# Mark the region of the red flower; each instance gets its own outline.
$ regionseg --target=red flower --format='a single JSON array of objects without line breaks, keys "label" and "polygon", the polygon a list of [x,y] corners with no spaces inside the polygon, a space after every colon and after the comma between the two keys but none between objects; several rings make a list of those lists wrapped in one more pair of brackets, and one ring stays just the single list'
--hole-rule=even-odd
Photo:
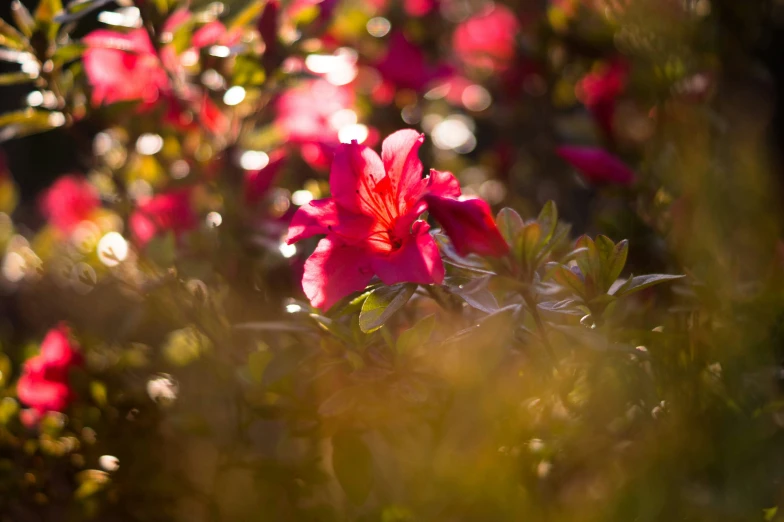
[{"label": "red flower", "polygon": [[99,201],[97,193],[93,186],[83,178],[75,175],[67,175],[59,178],[43,195],[40,201],[41,212],[57,230],[64,234],[69,234],[80,222],[89,219],[99,205]]},{"label": "red flower", "polygon": [[169,90],[169,82],[166,72],[156,55],[147,33],[144,29],[135,29],[125,34],[107,30],[96,30],[84,37],[83,42],[88,46],[83,55],[85,72],[92,87],[92,105],[109,104],[124,101],[133,101],[140,100],[148,104],[155,102],[162,93]]},{"label": "red flower", "polygon": [[73,393],[68,384],[68,373],[70,369],[82,364],[82,357],[78,350],[78,346],[71,341],[68,328],[64,323],[49,331],[42,342],[40,353],[25,362],[22,375],[17,384],[17,395],[21,402],[32,408],[36,414],[31,417],[36,418],[48,411],[63,411],[73,398]]},{"label": "red flower", "polygon": [[496,72],[504,71],[510,66],[516,52],[516,42],[520,29],[520,24],[513,12],[508,8],[499,4],[495,5],[461,23],[455,30],[453,36],[453,48],[458,58],[467,65]]},{"label": "red flower", "polygon": [[283,166],[286,158],[283,150],[279,150],[270,154],[270,159],[268,164],[261,169],[255,170],[247,171],[245,177],[245,186],[244,191],[246,203],[252,205],[258,203],[267,192]]},{"label": "red flower", "polygon": [[[430,227],[426,222],[418,219],[431,203],[440,208],[444,199],[451,208],[441,213],[451,222],[449,229],[460,230],[460,225],[451,225],[463,220],[468,231],[488,223],[483,215],[476,224],[475,203],[459,201],[460,189],[457,181],[451,173],[432,171],[430,177],[422,179],[422,165],[417,154],[425,137],[412,130],[402,130],[391,135],[383,141],[381,159],[374,151],[355,142],[341,145],[335,156],[330,173],[331,198],[315,201],[299,208],[291,223],[287,240],[289,244],[317,234],[326,234],[305,264],[302,288],[314,307],[328,308],[343,297],[366,287],[375,274],[387,285],[403,282],[426,284],[441,283],[444,276],[444,268],[435,242],[428,232]],[[452,206],[464,206],[468,203],[470,210],[464,213]],[[477,251],[468,239],[464,251]]]},{"label": "red flower", "polygon": [[592,113],[603,130],[607,135],[611,135],[617,98],[624,92],[629,74],[629,64],[619,58],[586,75],[577,83],[577,96]]},{"label": "red flower", "polygon": [[424,54],[420,48],[406,39],[402,32],[394,32],[390,38],[388,49],[385,55],[376,66],[385,81],[390,83],[399,88],[421,91],[434,80],[448,75],[450,71],[446,66],[434,67],[426,63]]},{"label": "red flower", "polygon": [[604,150],[598,148],[578,146],[562,146],[557,149],[556,153],[579,171],[591,183],[612,183],[625,185],[633,182],[635,178],[634,172],[620,160]]},{"label": "red flower", "polygon": [[191,206],[191,191],[187,189],[178,189],[170,192],[156,195],[140,204],[131,216],[129,222],[132,233],[139,244],[143,247],[154,237],[163,232],[171,231],[178,236],[197,227],[198,223],[197,217]]},{"label": "red flower", "polygon": [[338,132],[339,124],[333,117],[337,112],[354,108],[354,93],[348,86],[335,86],[322,79],[312,79],[304,82],[298,86],[287,90],[281,95],[276,104],[278,125],[288,142],[299,145],[304,159],[317,168],[328,166],[335,149],[339,144]]}]

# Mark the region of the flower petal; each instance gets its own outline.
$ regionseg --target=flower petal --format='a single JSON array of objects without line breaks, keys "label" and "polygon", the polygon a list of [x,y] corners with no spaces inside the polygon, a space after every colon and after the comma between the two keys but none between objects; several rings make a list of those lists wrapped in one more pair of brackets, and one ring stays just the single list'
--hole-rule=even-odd
[{"label": "flower petal", "polygon": [[371,149],[365,146],[360,145],[355,141],[349,144],[340,144],[333,160],[330,172],[330,190],[338,205],[352,212],[374,215],[379,213],[379,208],[378,198],[374,192],[374,187],[385,178],[384,166],[378,155]]},{"label": "flower petal", "polygon": [[291,222],[286,242],[290,244],[314,235],[333,233],[347,243],[356,243],[366,238],[373,223],[371,219],[361,214],[354,214],[345,210],[338,206],[334,197],[320,200],[312,201],[298,209]]},{"label": "flower petal", "polygon": [[557,154],[579,171],[589,182],[599,183],[631,184],[635,178],[635,173],[619,159],[604,150],[592,147],[576,146],[563,146],[556,150]]},{"label": "flower petal", "polygon": [[399,211],[403,213],[420,197],[423,185],[422,180],[422,164],[418,156],[418,151],[424,140],[424,135],[412,129],[405,129],[396,132],[387,137],[382,144],[382,158],[387,176],[389,180],[393,196]]},{"label": "flower petal", "polygon": [[368,255],[365,249],[343,243],[339,238],[332,234],[320,240],[315,251],[305,262],[302,284],[303,291],[314,307],[328,309],[341,299],[354,292],[364,289],[373,276]]},{"label": "flower petal", "polygon": [[501,256],[506,254],[509,248],[497,227],[494,221],[488,204],[483,200],[476,198],[465,199],[461,200],[427,195],[426,199],[429,212],[441,225],[460,255],[466,255],[470,253],[491,256]]},{"label": "flower petal", "polygon": [[373,270],[386,285],[390,285],[403,282],[408,282],[424,284],[440,284],[444,277],[444,267],[442,263],[436,242],[428,232],[429,226],[425,221],[418,221],[413,224],[410,235],[406,239],[400,248],[385,255],[377,255],[372,258],[372,264]]},{"label": "flower petal", "polygon": [[445,197],[459,197],[461,194],[461,190],[459,182],[451,172],[444,172],[431,169],[429,177],[427,179],[427,193],[431,195]]}]

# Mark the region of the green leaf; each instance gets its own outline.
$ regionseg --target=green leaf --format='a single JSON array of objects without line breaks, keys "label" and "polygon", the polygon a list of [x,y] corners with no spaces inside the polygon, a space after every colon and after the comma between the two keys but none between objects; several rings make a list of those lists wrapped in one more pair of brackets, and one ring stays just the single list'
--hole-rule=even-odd
[{"label": "green leaf", "polygon": [[685,275],[648,274],[650,275],[644,275],[631,277],[613,292],[613,295],[618,297],[637,292],[655,285],[683,278]]},{"label": "green leaf", "polygon": [[0,86],[7,85],[11,85],[25,83],[30,82],[35,79],[28,74],[23,72],[12,73],[0,74]]},{"label": "green leaf", "polygon": [[25,36],[29,38],[33,33],[35,26],[34,20],[29,10],[18,0],[13,0],[11,4],[11,13],[16,25]]},{"label": "green leaf", "polygon": [[616,245],[607,236],[599,235],[596,239],[596,246],[599,253],[602,265],[602,291],[606,292],[612,284],[620,275],[626,263],[628,252],[628,240],[623,240]]},{"label": "green leaf", "polygon": [[339,432],[333,436],[332,441],[333,450],[332,457],[332,466],[337,479],[350,501],[357,506],[364,503],[372,488],[374,480],[372,454],[358,433],[350,432]]},{"label": "green leaf", "polygon": [[60,23],[54,20],[56,15],[60,13],[63,9],[62,0],[41,0],[35,12],[35,19],[38,29],[45,33],[49,40],[52,41],[56,38]]},{"label": "green leaf", "polygon": [[550,200],[549,199],[542,209],[537,219],[542,231],[542,237],[541,241],[544,243],[550,241],[555,231],[558,224],[558,214],[556,205],[554,201]]},{"label": "green leaf", "polygon": [[410,353],[418,347],[424,345],[430,340],[436,321],[435,314],[431,314],[418,322],[413,326],[400,334],[396,343],[396,351],[401,354]]},{"label": "green leaf", "polygon": [[[58,126],[62,123],[54,119],[55,113],[28,108],[20,111],[14,111],[0,114],[0,142],[19,137],[39,132],[50,130]],[[58,115],[62,118],[62,114]]]},{"label": "green leaf", "polygon": [[168,361],[177,366],[185,366],[198,359],[205,351],[210,349],[212,343],[203,333],[193,326],[189,326],[185,328],[173,331],[168,335],[161,351]]},{"label": "green leaf", "polygon": [[586,289],[583,280],[568,267],[561,265],[556,265],[553,271],[553,277],[556,282],[563,287],[572,291],[580,297],[584,298]]},{"label": "green leaf", "polygon": [[773,506],[775,507],[768,508],[763,510],[764,520],[768,522],[772,521],[776,516],[778,511],[778,506]]},{"label": "green leaf", "polygon": [[92,396],[93,400],[98,406],[102,407],[107,404],[107,390],[106,386],[103,382],[96,380],[90,382],[90,395]]},{"label": "green leaf", "polygon": [[537,267],[543,263],[554,249],[558,248],[568,237],[571,230],[571,225],[559,223],[556,226],[553,234],[549,240],[540,250],[535,260],[535,263]]},{"label": "green leaf", "polygon": [[526,268],[531,271],[536,270],[532,263],[536,256],[540,242],[542,233],[541,226],[538,222],[531,222],[524,226],[517,238],[516,245],[514,250],[516,259]]},{"label": "green leaf", "polygon": [[492,313],[498,310],[499,307],[494,295],[486,288],[491,276],[467,278],[469,277],[449,277],[444,281],[450,292],[458,296],[467,302],[471,306],[487,313]]},{"label": "green leaf", "polygon": [[52,56],[52,60],[56,66],[61,66],[66,63],[79,59],[86,48],[84,45],[76,43],[71,43],[66,45],[60,46],[56,49]]},{"label": "green leaf", "polygon": [[255,20],[260,13],[265,2],[258,0],[253,0],[241,11],[234,18],[229,25],[228,30],[229,33],[248,26]]},{"label": "green leaf", "polygon": [[499,230],[509,246],[514,246],[517,235],[524,225],[524,222],[520,215],[513,209],[507,207],[500,210],[496,218],[496,223]]},{"label": "green leaf", "polygon": [[407,303],[416,290],[417,285],[413,284],[399,284],[392,286],[382,286],[372,292],[364,302],[360,313],[359,320],[360,329],[366,334],[379,328],[399,309]]},{"label": "green leaf", "polygon": [[578,302],[572,298],[559,301],[548,301],[537,304],[537,307],[545,311],[554,313],[572,315],[577,315],[581,316],[586,315],[584,311],[577,308]]}]

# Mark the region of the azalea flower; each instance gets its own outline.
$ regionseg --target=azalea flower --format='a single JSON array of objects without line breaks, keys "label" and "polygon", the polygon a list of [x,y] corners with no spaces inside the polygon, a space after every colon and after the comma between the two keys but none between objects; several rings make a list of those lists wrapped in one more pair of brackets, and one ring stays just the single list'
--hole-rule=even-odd
[{"label": "azalea flower", "polygon": [[334,152],[340,142],[338,135],[340,123],[335,120],[334,116],[342,111],[351,110],[354,106],[354,92],[347,86],[335,86],[322,79],[311,79],[285,91],[279,98],[276,104],[277,116],[277,126],[288,142],[299,146],[303,158],[315,168],[324,168],[328,166]]},{"label": "azalea flower", "polygon": [[448,66],[432,66],[426,62],[424,54],[420,48],[406,39],[402,32],[397,31],[391,35],[387,52],[376,66],[384,81],[390,83],[398,88],[411,89],[420,92],[435,80],[446,76],[451,72]]},{"label": "azalea flower", "polygon": [[83,38],[83,43],[87,46],[83,55],[83,63],[88,80],[92,87],[91,102],[96,106],[126,101],[141,101],[148,105],[158,100],[162,93],[169,90],[169,80],[167,74],[157,56],[147,33],[144,29],[137,29],[124,33],[102,29],[93,31]]},{"label": "azalea flower", "polygon": [[607,64],[601,66],[585,76],[577,83],[576,92],[578,97],[593,115],[599,125],[608,136],[612,135],[613,120],[618,98],[625,90],[629,74],[629,64],[621,59],[616,59]]},{"label": "azalea flower", "polygon": [[633,171],[619,159],[602,149],[582,146],[563,146],[556,150],[557,154],[565,160],[582,174],[591,183],[611,183],[625,185],[630,184],[636,179]]},{"label": "azalea flower", "polygon": [[435,241],[429,233],[430,225],[419,218],[426,209],[441,216],[446,233],[470,231],[469,237],[452,238],[464,253],[475,251],[500,255],[506,252],[506,245],[501,238],[496,250],[488,249],[484,240],[479,244],[472,243],[477,231],[491,235],[500,234],[489,216],[489,208],[471,199],[462,201],[458,182],[451,173],[432,170],[429,177],[422,179],[423,168],[417,154],[425,137],[413,130],[400,130],[383,140],[381,158],[371,149],[354,142],[340,145],[333,161],[330,174],[331,198],[314,201],[299,208],[291,222],[287,240],[289,244],[317,234],[326,234],[305,264],[302,283],[304,292],[314,307],[328,308],[347,295],[365,288],[375,274],[387,285],[405,282],[424,284],[440,284],[444,277],[444,268]]},{"label": "azalea flower", "polygon": [[67,175],[61,177],[50,186],[43,195],[40,201],[40,208],[42,213],[55,228],[62,234],[70,234],[79,223],[90,218],[99,206],[99,198],[96,190],[88,181],[81,177],[74,175]]},{"label": "azalea flower", "polygon": [[[182,92],[175,93],[169,76],[184,75],[184,69],[172,46],[166,46],[157,54],[146,30],[137,29],[124,33],[103,29],[93,31],[82,39],[87,47],[83,55],[85,72],[92,89],[91,101],[94,106],[99,106],[128,101],[140,101],[139,111],[146,112],[161,104],[166,105],[165,122],[182,129],[195,127],[193,115],[186,109],[186,104],[195,109],[200,123],[213,134],[220,134],[228,131],[229,121],[203,91],[183,82]],[[231,45],[239,39],[239,33],[229,33],[220,22],[214,21],[200,28],[193,34],[191,42],[194,47],[182,54],[197,53],[199,48],[214,44]],[[164,30],[170,32],[189,20],[191,14],[185,10],[180,10],[172,15],[166,22]]]},{"label": "azalea flower", "polygon": [[33,410],[32,415],[27,416],[28,422],[34,422],[43,414],[49,411],[63,412],[73,397],[73,393],[68,383],[68,374],[71,368],[81,365],[83,361],[77,345],[71,341],[69,328],[63,323],[48,332],[41,345],[40,353],[25,362],[22,375],[19,379],[17,385],[17,395],[20,401],[28,406]]},{"label": "azalea flower", "polygon": [[159,234],[171,231],[177,236],[196,228],[198,224],[197,217],[191,206],[191,191],[187,189],[179,189],[156,195],[141,203],[131,216],[129,220],[130,229],[138,244],[143,247],[153,238]]},{"label": "azalea flower", "polygon": [[508,7],[498,4],[494,5],[458,25],[454,32],[452,45],[456,55],[466,65],[495,72],[502,72],[509,68],[516,54],[516,43],[520,30],[520,24],[514,13]]}]

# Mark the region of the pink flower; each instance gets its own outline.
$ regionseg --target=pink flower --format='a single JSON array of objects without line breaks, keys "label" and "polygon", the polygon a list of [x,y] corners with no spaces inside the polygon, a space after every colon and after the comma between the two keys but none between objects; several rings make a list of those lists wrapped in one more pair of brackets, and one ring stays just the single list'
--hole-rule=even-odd
[{"label": "pink flower", "polygon": [[402,32],[396,32],[391,35],[387,52],[376,66],[385,81],[390,83],[399,88],[421,91],[434,80],[448,75],[450,71],[446,66],[434,67],[426,62],[424,54],[420,48],[406,39]]},{"label": "pink flower", "polygon": [[625,90],[629,74],[629,64],[621,59],[616,59],[584,76],[577,84],[577,96],[593,114],[600,126],[607,135],[611,135],[615,110],[617,99]]},{"label": "pink flower", "polygon": [[339,123],[332,117],[338,112],[347,109],[352,109],[354,105],[354,93],[348,86],[335,86],[322,79],[313,79],[304,82],[296,87],[286,90],[277,101],[277,124],[287,141],[299,146],[305,160],[316,168],[326,167],[339,143],[338,135]]},{"label": "pink flower", "polygon": [[131,216],[129,222],[131,231],[139,245],[144,246],[154,237],[161,233],[172,231],[176,237],[196,228],[198,224],[197,217],[191,206],[191,191],[187,189],[179,189],[156,195],[140,204]]},{"label": "pink flower", "polygon": [[468,66],[498,72],[508,69],[516,54],[516,40],[520,31],[520,24],[513,12],[508,8],[498,3],[491,7],[461,23],[455,30],[453,36],[453,48],[458,58]]},{"label": "pink flower", "polygon": [[279,150],[270,154],[270,159],[268,164],[262,169],[247,171],[245,177],[245,199],[246,203],[253,205],[259,202],[269,189],[283,166],[286,158],[283,150]]},{"label": "pink flower", "polygon": [[602,149],[582,146],[563,146],[556,149],[557,154],[581,173],[591,183],[610,183],[626,185],[632,183],[635,179],[635,173],[619,159]]},{"label": "pink flower", "polygon": [[[417,218],[433,203],[438,207],[447,199],[450,208],[442,213],[449,221],[476,220],[475,203],[457,200],[460,194],[458,182],[451,173],[432,171],[430,177],[422,179],[423,168],[417,154],[425,137],[412,130],[400,130],[383,141],[381,158],[372,150],[355,142],[340,145],[333,161],[330,174],[331,198],[314,201],[298,209],[291,223],[287,240],[289,244],[317,234],[327,234],[304,265],[303,290],[313,306],[327,309],[347,295],[365,288],[375,274],[387,285],[403,282],[426,284],[441,283],[444,276],[444,268],[435,241],[429,233],[429,224]],[[452,205],[472,207],[470,211],[462,213]],[[469,244],[464,251],[474,251]],[[459,230],[460,226],[449,226],[453,230]],[[472,223],[464,229],[474,229]],[[480,221],[486,223],[482,215]]]},{"label": "pink flower", "polygon": [[49,331],[42,342],[40,353],[25,362],[22,375],[17,384],[17,394],[21,402],[33,409],[36,414],[32,418],[38,418],[42,414],[48,411],[63,411],[74,396],[68,384],[68,373],[71,368],[81,365],[83,361],[82,357],[78,350],[78,346],[71,341],[68,328],[64,323],[59,326]]},{"label": "pink flower", "polygon": [[68,234],[81,222],[90,218],[99,205],[99,201],[97,193],[93,186],[83,178],[75,175],[67,175],[61,177],[46,190],[40,201],[41,212],[57,230],[64,234]]},{"label": "pink flower", "polygon": [[451,174],[431,170],[431,185],[436,178],[444,178],[444,186],[440,190],[432,191],[424,196],[429,212],[442,227],[451,240],[458,254],[464,256],[472,252],[480,255],[500,257],[506,254],[509,250],[508,245],[495,224],[489,205],[483,199],[462,196],[457,181]]},{"label": "pink flower", "polygon": [[107,30],[95,30],[83,38],[87,48],[82,56],[86,75],[92,87],[92,95],[91,100],[94,105],[110,104],[123,101],[142,101],[148,104],[155,102],[161,94],[169,90],[169,82],[166,72],[156,55],[147,33],[144,29],[136,29],[124,34]]}]

